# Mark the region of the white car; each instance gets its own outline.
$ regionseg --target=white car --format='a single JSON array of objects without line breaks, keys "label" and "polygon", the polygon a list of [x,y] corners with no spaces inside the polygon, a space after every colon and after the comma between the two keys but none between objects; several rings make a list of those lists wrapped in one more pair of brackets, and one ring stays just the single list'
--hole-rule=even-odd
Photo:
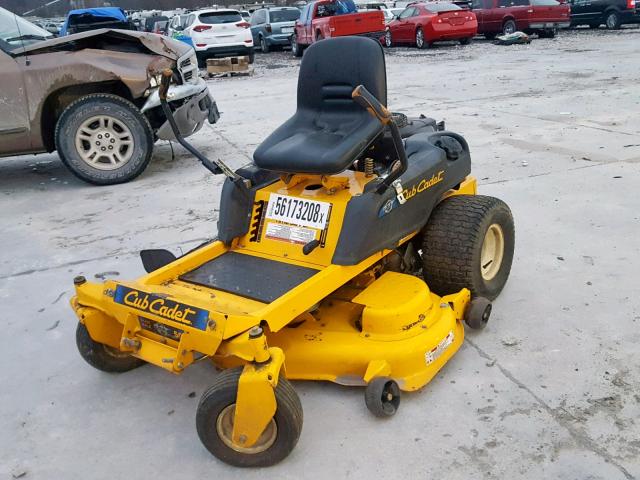
[{"label": "white car", "polygon": [[238,10],[226,9],[203,9],[191,13],[185,23],[183,33],[191,38],[201,67],[206,66],[206,59],[214,57],[248,55],[250,64],[254,59],[254,45],[249,23],[245,21]]}]

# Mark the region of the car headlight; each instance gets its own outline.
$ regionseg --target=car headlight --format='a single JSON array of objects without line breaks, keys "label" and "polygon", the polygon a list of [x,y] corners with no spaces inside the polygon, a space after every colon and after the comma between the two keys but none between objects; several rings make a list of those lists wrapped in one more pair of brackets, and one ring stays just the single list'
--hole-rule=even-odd
[{"label": "car headlight", "polygon": [[161,73],[150,76],[150,82],[149,80],[150,85],[150,89],[153,89],[159,87],[161,83],[162,78],[162,74]]}]

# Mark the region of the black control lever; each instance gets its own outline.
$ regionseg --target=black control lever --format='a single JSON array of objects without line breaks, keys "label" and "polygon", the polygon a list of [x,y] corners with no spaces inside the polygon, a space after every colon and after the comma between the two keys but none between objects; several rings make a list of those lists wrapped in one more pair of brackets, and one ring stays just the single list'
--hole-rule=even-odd
[{"label": "black control lever", "polygon": [[213,174],[223,174],[233,181],[241,190],[247,191],[251,186],[249,180],[242,177],[233,171],[222,161],[212,161],[202,154],[194,147],[189,143],[185,139],[180,132],[170,107],[167,101],[167,95],[173,73],[172,69],[167,69],[162,72],[161,82],[159,88],[159,97],[162,109],[177,140],[181,145],[193,155]]},{"label": "black control lever", "polygon": [[376,190],[377,193],[381,194],[408,169],[408,162],[406,154],[399,129],[393,118],[391,112],[383,105],[379,102],[377,98],[368,91],[363,85],[359,85],[353,90],[352,95],[353,100],[367,110],[373,116],[379,120],[382,124],[390,129],[392,138],[400,163],[400,167],[392,171],[383,181]]}]

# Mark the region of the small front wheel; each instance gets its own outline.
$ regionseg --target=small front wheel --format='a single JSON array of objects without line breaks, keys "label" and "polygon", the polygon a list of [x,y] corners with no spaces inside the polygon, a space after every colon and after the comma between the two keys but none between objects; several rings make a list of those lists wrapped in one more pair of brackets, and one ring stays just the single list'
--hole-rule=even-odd
[{"label": "small front wheel", "polygon": [[76,334],[76,343],[79,353],[86,362],[95,368],[102,371],[112,373],[122,373],[136,368],[144,364],[145,362],[124,352],[122,352],[112,347],[97,342],[93,340],[84,324],[78,323]]},{"label": "small front wheel", "polygon": [[224,370],[216,379],[214,383],[202,396],[197,409],[196,420],[196,427],[200,439],[209,452],[227,464],[239,467],[265,467],[273,465],[286,458],[296,445],[302,429],[303,419],[302,407],[298,396],[290,383],[285,378],[280,377],[275,392],[277,407],[276,413],[256,443],[248,448],[233,442],[232,436],[235,414],[235,405],[240,375],[242,374],[242,367]]},{"label": "small front wheel", "polygon": [[464,316],[465,321],[470,328],[478,330],[484,329],[489,320],[492,309],[492,305],[490,301],[483,297],[476,297],[468,304]]},{"label": "small front wheel", "polygon": [[367,386],[365,392],[365,403],[370,412],[377,417],[383,418],[394,415],[398,410],[400,402],[400,389],[397,383],[389,377],[376,377]]}]

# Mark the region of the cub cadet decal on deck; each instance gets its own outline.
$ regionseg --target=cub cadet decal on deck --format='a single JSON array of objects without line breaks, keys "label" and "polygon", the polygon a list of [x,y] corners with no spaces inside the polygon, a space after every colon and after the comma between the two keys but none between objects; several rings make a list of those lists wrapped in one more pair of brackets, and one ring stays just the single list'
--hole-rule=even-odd
[{"label": "cub cadet decal on deck", "polygon": [[403,194],[406,200],[408,200],[413,197],[418,193],[422,192],[443,181],[444,179],[444,170],[440,170],[437,174],[433,174],[430,179],[422,179],[418,184],[414,184],[410,189],[404,189]]},{"label": "cub cadet decal on deck", "polygon": [[205,330],[207,324],[209,312],[205,310],[147,293],[119,285],[117,285],[115,293],[114,302],[131,307],[141,311],[151,313],[160,317],[203,330]]}]

